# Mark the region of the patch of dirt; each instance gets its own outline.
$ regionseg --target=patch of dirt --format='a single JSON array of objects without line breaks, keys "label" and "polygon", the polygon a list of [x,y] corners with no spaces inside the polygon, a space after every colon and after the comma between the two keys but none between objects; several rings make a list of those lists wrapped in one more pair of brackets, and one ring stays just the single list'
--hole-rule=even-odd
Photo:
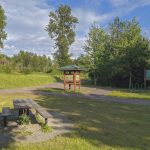
[{"label": "patch of dirt", "polygon": [[[74,126],[72,122],[66,118],[67,117],[57,112],[49,112],[52,116],[52,118],[49,118],[48,122],[48,126],[52,127],[53,130],[50,132],[46,133],[42,132],[41,127],[32,117],[32,123],[31,123],[28,125],[19,125],[16,121],[12,120],[9,120],[8,123],[7,127],[4,128],[1,123],[0,128],[0,145],[4,145],[12,142],[33,143],[45,141],[53,138],[58,135],[61,135],[66,133],[71,132]],[[1,121],[2,123],[2,120]]]}]

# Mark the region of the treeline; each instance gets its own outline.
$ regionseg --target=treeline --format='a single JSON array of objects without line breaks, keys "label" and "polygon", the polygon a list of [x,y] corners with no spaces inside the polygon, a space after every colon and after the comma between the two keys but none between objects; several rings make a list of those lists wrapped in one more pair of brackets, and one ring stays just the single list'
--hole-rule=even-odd
[{"label": "treeline", "polygon": [[39,56],[36,54],[30,52],[20,51],[18,54],[13,56],[14,57],[9,57],[3,54],[0,54],[0,72],[9,73],[16,72],[28,74],[34,72],[44,72],[48,73],[52,71],[52,63],[51,59],[45,56],[46,55],[40,56]]},{"label": "treeline", "polygon": [[[89,76],[92,80],[95,85],[97,84],[111,86],[130,87],[134,84],[143,84],[144,74],[144,68],[150,68],[150,44],[149,39],[143,36],[141,28],[135,17],[130,21],[127,20],[123,21],[118,17],[115,18],[113,22],[108,25],[107,29],[101,27],[96,24],[92,25],[90,29],[84,46],[85,54],[81,56],[75,60],[72,60],[68,52],[71,45],[75,39],[75,27],[78,22],[78,18],[72,15],[72,11],[70,7],[65,5],[60,5],[57,10],[49,12],[49,22],[45,29],[48,33],[51,39],[55,40],[54,41],[56,51],[53,56],[54,60],[53,65],[50,59],[45,56],[38,56],[35,54],[21,51],[19,54],[12,57],[8,57],[0,54],[0,71],[11,73],[12,71],[28,73],[35,72],[51,72],[53,68],[57,68],[66,65],[75,64],[84,66],[88,71]],[[4,11],[0,5],[0,29],[2,33],[0,36],[0,48],[3,48],[3,42],[6,38],[6,32],[4,31],[6,24],[6,18],[4,14]]]},{"label": "treeline", "polygon": [[132,19],[132,21],[121,21],[117,16],[113,22],[109,24],[107,30],[94,24],[90,29],[86,43],[84,47],[86,54],[79,57],[76,61],[77,64],[85,66],[89,69],[89,75],[95,84],[98,84],[110,86],[130,87],[135,84],[142,84],[144,77],[144,68],[150,68],[150,44],[148,38],[144,37],[142,33],[141,28],[135,18]]}]

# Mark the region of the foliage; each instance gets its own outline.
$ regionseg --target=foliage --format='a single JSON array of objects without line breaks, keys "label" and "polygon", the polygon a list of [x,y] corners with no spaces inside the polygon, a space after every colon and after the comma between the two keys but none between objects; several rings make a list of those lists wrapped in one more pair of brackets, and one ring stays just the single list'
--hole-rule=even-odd
[{"label": "foliage", "polygon": [[50,70],[51,68],[52,70],[52,64],[51,59],[46,57],[45,55],[43,56],[39,56],[35,54],[29,52],[19,51],[21,52],[17,55],[15,55],[12,57],[12,61],[13,65],[16,69],[16,70],[18,69],[22,72],[33,72],[31,71],[40,72],[46,72]]},{"label": "foliage", "polygon": [[75,34],[74,30],[75,28],[75,24],[78,23],[78,19],[76,17],[72,16],[71,12],[71,8],[69,6],[65,5],[60,5],[56,11],[54,12],[50,12],[49,16],[50,18],[48,26],[46,28],[46,32],[47,30],[49,35],[54,41],[55,39],[55,48],[57,48],[57,50],[54,54],[54,59],[59,66],[63,66],[68,64],[71,63],[70,55],[68,53],[69,48],[72,43],[74,42]]},{"label": "foliage", "polygon": [[46,124],[41,124],[41,126],[42,132],[47,133],[52,132],[53,129],[49,126]]},{"label": "foliage", "polygon": [[142,35],[140,26],[134,17],[131,21],[122,21],[117,17],[116,16],[113,23],[109,24],[108,29],[109,29],[107,33],[103,28],[95,26],[95,25],[91,27],[86,44],[84,48],[86,53],[86,57],[88,57],[91,62],[89,66],[89,74],[93,80],[97,80],[99,84],[106,85],[126,87],[129,85],[130,78],[133,84],[138,83],[140,84],[143,83],[144,75],[144,68],[150,67],[149,62],[150,55],[150,51],[149,40]]},{"label": "foliage", "polygon": [[0,68],[1,68],[0,72],[10,73],[13,72],[18,72],[22,73],[27,74],[34,72],[46,72],[51,73],[53,68],[52,66],[52,62],[50,58],[47,58],[44,54],[43,56],[39,56],[36,54],[28,52],[22,51],[21,50],[18,54],[13,56],[14,57],[9,57],[2,54],[0,54]]},{"label": "foliage", "polygon": [[5,40],[7,36],[6,32],[4,31],[6,24],[6,18],[5,13],[1,5],[0,6],[0,48],[3,48],[3,40]]},{"label": "foliage", "polygon": [[19,124],[24,125],[28,125],[31,121],[29,116],[25,114],[21,114],[23,115],[19,116],[19,121],[18,119],[19,123]]},{"label": "foliage", "polygon": [[78,58],[74,59],[74,64],[77,64],[75,65],[80,66],[86,69],[90,68],[89,67],[90,62],[89,58],[85,55],[81,54]]},{"label": "foliage", "polygon": [[104,65],[105,62],[107,58],[106,59],[107,53],[106,45],[108,40],[108,36],[103,29],[98,27],[99,26],[93,25],[90,29],[90,31],[88,35],[88,40],[87,38],[86,44],[84,48],[87,54],[88,60],[91,61],[87,64],[89,64],[90,74],[91,75],[93,76],[95,86],[97,84],[98,76],[101,69],[102,68],[98,66]]},{"label": "foliage", "polygon": [[45,123],[41,118],[39,115],[37,115],[35,116],[38,123],[40,124],[42,132],[47,133],[52,132],[53,128],[52,130],[52,127],[51,127],[46,124]]}]

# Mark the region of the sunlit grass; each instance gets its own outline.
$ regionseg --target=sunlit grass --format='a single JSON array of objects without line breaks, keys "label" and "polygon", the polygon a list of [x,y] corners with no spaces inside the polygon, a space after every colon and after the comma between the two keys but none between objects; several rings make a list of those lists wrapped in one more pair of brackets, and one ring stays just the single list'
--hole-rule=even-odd
[{"label": "sunlit grass", "polygon": [[9,142],[6,149],[14,149],[23,150],[27,149],[34,150],[42,150],[40,149],[49,150],[110,150],[145,150],[149,150],[150,144],[150,132],[149,128],[150,118],[150,111],[149,106],[124,104],[108,102],[103,102],[96,100],[82,98],[72,97],[53,96],[25,94],[13,94],[9,95],[0,95],[0,104],[3,103],[0,107],[8,105],[12,107],[12,98],[31,98],[35,100],[41,105],[49,110],[57,111],[67,116],[75,125],[72,133],[65,135],[59,136],[51,140],[39,143],[33,144],[21,144],[14,142]]},{"label": "sunlit grass", "polygon": [[15,88],[26,87],[31,86],[35,86],[45,84],[47,84],[55,81],[55,79],[51,76],[48,74],[40,73],[42,74],[30,74],[26,75],[22,74],[4,74],[0,73],[0,89]]},{"label": "sunlit grass", "polygon": [[150,90],[116,90],[109,94],[110,96],[119,97],[126,98],[141,99],[145,99],[150,100]]}]

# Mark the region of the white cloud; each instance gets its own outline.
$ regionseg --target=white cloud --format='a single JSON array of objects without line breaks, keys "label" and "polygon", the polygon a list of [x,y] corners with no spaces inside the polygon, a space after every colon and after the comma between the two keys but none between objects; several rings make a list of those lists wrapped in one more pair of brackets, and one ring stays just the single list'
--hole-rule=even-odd
[{"label": "white cloud", "polygon": [[46,0],[28,0],[24,1],[18,0],[0,0],[1,3],[5,10],[7,18],[7,24],[6,31],[8,34],[7,40],[6,40],[4,49],[5,53],[9,54],[9,55],[13,54],[13,48],[11,47],[15,47],[15,49],[14,53],[18,52],[20,50],[26,50],[30,51],[35,52],[38,54],[50,54],[52,49],[53,49],[53,43],[48,36],[48,34],[44,29],[45,27],[48,23],[49,19],[48,17],[49,11],[53,10],[53,8],[46,4]]},{"label": "white cloud", "polygon": [[130,2],[132,1],[130,0],[110,0],[110,1],[114,8],[115,7],[123,6],[129,3]]},{"label": "white cloud", "polygon": [[[48,34],[44,29],[48,23],[49,19],[48,15],[50,11],[54,10],[54,8],[45,2],[48,0],[24,0],[26,1],[20,0],[0,0],[1,5],[3,6],[6,12],[7,20],[7,26],[6,30],[8,34],[7,41],[5,42],[4,53],[10,55],[18,53],[19,50],[26,50],[30,51],[35,52],[40,55],[44,54],[50,57],[54,50],[54,42],[49,38]],[[150,4],[150,0],[109,0],[114,9],[105,13],[99,13],[92,9],[85,9],[81,6],[77,8],[72,8],[73,14],[75,16],[79,19],[79,23],[76,28],[77,34],[76,40],[70,48],[70,52],[76,57],[83,53],[84,53],[83,47],[85,39],[85,34],[86,36],[92,23],[96,22],[101,25],[107,25],[105,24],[116,16],[123,16],[137,8]],[[93,1],[88,0],[84,1],[90,6],[93,3],[94,6],[102,7],[102,0],[95,0]]]},{"label": "white cloud", "polygon": [[114,8],[115,7],[122,9],[125,9],[129,11],[131,11],[139,7],[142,7],[146,5],[150,5],[150,0],[110,0],[110,2]]},{"label": "white cloud", "polygon": [[84,9],[83,8],[79,8],[73,9],[73,15],[77,17],[79,20],[79,24],[77,26],[77,31],[82,33],[87,34],[88,31],[90,26],[95,22],[102,26],[105,26],[108,21],[111,21],[114,17],[119,16],[124,16],[136,9],[140,7],[142,7],[146,5],[150,5],[150,0],[110,0],[111,4],[112,4],[113,8],[112,10],[105,13],[97,13],[93,11]]},{"label": "white cloud", "polygon": [[[85,42],[84,42],[86,38],[84,38],[85,34],[86,36],[88,32],[91,25],[95,22],[102,26],[106,27],[106,23],[114,18],[114,17],[119,16],[124,16],[134,10],[138,8],[146,5],[150,5],[150,0],[110,0],[111,4],[113,5],[113,9],[110,11],[106,13],[97,13],[93,11],[89,10],[91,11],[81,8],[79,8],[73,9],[73,15],[77,17],[79,19],[79,23],[77,26],[77,32],[81,33],[82,34],[82,38],[77,38],[75,42],[71,47],[71,51],[72,51],[75,57],[82,53],[84,53],[83,46]],[[150,35],[148,30],[146,30],[146,32],[149,36]]]},{"label": "white cloud", "polygon": [[95,22],[99,24],[103,24],[104,23],[110,19],[111,19],[115,16],[114,13],[98,14],[92,11],[81,9],[83,8],[76,8],[78,9],[73,9],[73,15],[77,17],[79,21],[79,24],[77,24],[77,31],[83,33],[84,33],[83,37],[84,35],[85,37],[85,33],[86,35],[91,25]]},{"label": "white cloud", "polygon": [[85,44],[85,42],[86,38],[84,37],[76,37],[75,42],[71,45],[70,49],[72,56],[72,58],[75,58],[79,56],[84,53],[83,47]]}]

